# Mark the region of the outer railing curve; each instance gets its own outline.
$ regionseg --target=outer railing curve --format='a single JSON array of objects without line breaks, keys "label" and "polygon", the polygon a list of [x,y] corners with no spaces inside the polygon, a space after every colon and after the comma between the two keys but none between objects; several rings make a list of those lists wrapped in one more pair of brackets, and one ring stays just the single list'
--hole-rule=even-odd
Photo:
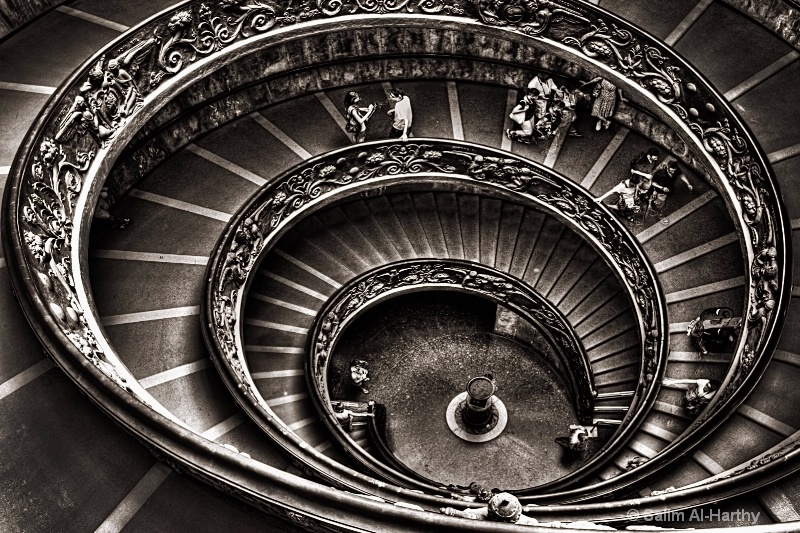
[{"label": "outer railing curve", "polygon": [[[286,6],[259,0],[223,0],[216,2],[187,1],[151,19],[112,42],[81,67],[53,96],[23,142],[10,171],[4,199],[4,247],[15,290],[27,315],[45,346],[69,375],[94,397],[108,396],[121,410],[107,412],[135,432],[133,419],[155,411],[157,427],[177,432],[180,424],[138,385],[107,342],[86,287],[86,239],[92,209],[103,181],[121,147],[158,107],[189,83],[239,54],[248,53],[247,45],[309,24],[324,30],[324,21],[339,19],[357,23],[357,15],[405,17],[417,22],[449,19],[482,22],[562,49],[573,58],[602,72],[627,90],[632,98],[656,111],[704,156],[711,177],[739,227],[749,289],[745,305],[746,320],[734,356],[734,364],[719,393],[684,436],[654,460],[614,480],[604,489],[607,494],[625,487],[633,491],[632,478],[641,479],[677,459],[721,423],[755,385],[776,344],[788,304],[788,289],[791,285],[791,253],[787,216],[769,166],[749,131],[720,94],[692,68],[660,42],[601,9],[575,0],[531,1],[522,8],[513,2],[474,2],[443,0],[359,3],[355,0],[320,2],[303,1]],[[149,436],[152,446],[160,439]]]}]

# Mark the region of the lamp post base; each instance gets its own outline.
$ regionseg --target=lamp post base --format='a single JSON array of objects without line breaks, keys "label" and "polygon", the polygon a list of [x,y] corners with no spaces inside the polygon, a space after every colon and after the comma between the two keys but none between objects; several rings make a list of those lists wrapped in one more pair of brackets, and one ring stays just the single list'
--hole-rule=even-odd
[{"label": "lamp post base", "polygon": [[486,423],[478,426],[466,423],[463,416],[469,397],[467,392],[462,392],[453,399],[448,406],[446,413],[446,420],[451,431],[460,438],[466,441],[479,443],[489,441],[499,436],[505,428],[508,420],[508,415],[505,406],[501,400],[495,396],[490,407],[486,412],[490,414]]}]

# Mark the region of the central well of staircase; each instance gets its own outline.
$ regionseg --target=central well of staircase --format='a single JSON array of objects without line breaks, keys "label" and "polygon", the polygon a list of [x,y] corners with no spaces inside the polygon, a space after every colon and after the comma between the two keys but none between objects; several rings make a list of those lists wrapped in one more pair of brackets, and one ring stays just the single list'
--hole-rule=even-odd
[{"label": "central well of staircase", "polygon": [[[568,432],[569,424],[578,423],[563,380],[535,349],[493,333],[497,304],[477,297],[453,292],[425,291],[400,296],[376,305],[361,316],[345,331],[332,357],[329,374],[331,398],[355,401],[372,400],[387,407],[386,442],[397,459],[419,474],[440,483],[466,486],[475,481],[485,486],[512,489],[532,487],[561,477],[580,465],[566,459],[554,439]],[[473,378],[485,375],[490,369],[508,415],[506,429],[488,442],[469,442],[452,433],[444,413],[452,399],[461,393],[466,397],[465,386]],[[369,393],[365,394],[351,383],[349,362],[354,359],[368,360],[370,370]],[[350,435],[369,450],[368,436],[356,429]]]}]

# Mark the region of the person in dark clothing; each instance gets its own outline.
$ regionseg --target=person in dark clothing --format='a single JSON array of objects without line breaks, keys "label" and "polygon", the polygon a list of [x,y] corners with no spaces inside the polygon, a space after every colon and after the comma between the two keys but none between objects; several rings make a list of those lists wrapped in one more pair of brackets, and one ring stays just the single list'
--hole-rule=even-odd
[{"label": "person in dark clothing", "polygon": [[653,175],[653,178],[656,183],[673,191],[678,177],[685,184],[689,191],[693,191],[693,187],[686,177],[679,168],[676,161],[672,160],[665,165],[658,168]]},{"label": "person in dark clothing", "polygon": [[638,175],[641,181],[652,180],[654,171],[659,158],[659,152],[657,148],[650,148],[647,152],[643,152],[636,156],[631,162],[630,167],[632,175]]},{"label": "person in dark clothing", "polygon": [[659,150],[653,147],[646,152],[641,153],[632,160],[630,166],[631,177],[636,177],[640,179],[635,203],[639,211],[646,217],[650,204],[654,190],[663,190],[660,186],[653,185],[653,176],[659,157]]},{"label": "person in dark clothing", "polygon": [[653,175],[653,183],[664,189],[661,191],[657,191],[652,200],[652,207],[657,211],[663,211],[669,194],[675,190],[675,186],[678,179],[680,179],[691,193],[693,191],[693,187],[686,176],[681,171],[676,161],[672,160],[665,165],[658,168]]}]

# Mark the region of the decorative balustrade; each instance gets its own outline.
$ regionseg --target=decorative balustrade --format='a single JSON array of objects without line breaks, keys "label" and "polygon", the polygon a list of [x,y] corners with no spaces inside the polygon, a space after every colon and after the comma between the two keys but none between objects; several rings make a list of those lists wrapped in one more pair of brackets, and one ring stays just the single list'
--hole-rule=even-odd
[{"label": "decorative balustrade", "polygon": [[[152,447],[184,432],[177,421],[136,382],[114,352],[101,327],[88,290],[87,243],[92,211],[107,173],[125,144],[153,113],[194,80],[296,27],[324,33],[326,22],[358,25],[358,15],[421,25],[460,20],[480,32],[480,23],[518,38],[524,36],[557,50],[617,83],[641,106],[651,109],[675,128],[679,135],[699,153],[739,229],[748,290],[743,328],[735,351],[732,368],[721,389],[690,429],[652,461],[611,481],[601,492],[608,494],[650,474],[683,456],[739,405],[758,380],[775,347],[789,301],[791,245],[786,214],[770,167],[748,130],[719,93],[691,67],[660,42],[597,7],[575,0],[532,1],[522,5],[512,1],[461,0],[391,1],[301,1],[284,5],[260,0],[221,0],[213,2],[187,1],[129,31],[99,51],[55,93],[23,142],[10,171],[4,199],[4,246],[13,284],[24,310],[46,348],[75,381],[94,398],[106,398],[110,414],[133,431],[141,419],[164,432],[141,433]],[[590,232],[596,223],[587,207],[566,196],[559,199]],[[471,160],[487,183],[503,172],[503,164]],[[445,49],[430,51],[444,55],[458,52]],[[227,276],[238,277],[234,263]],[[523,186],[529,177],[521,175],[517,185]]]},{"label": "decorative balustrade", "polygon": [[365,311],[385,299],[397,296],[408,291],[431,290],[455,290],[477,295],[489,299],[514,311],[538,329],[557,352],[567,371],[565,376],[576,413],[581,423],[591,424],[595,391],[590,363],[581,342],[567,320],[558,309],[523,282],[511,276],[481,264],[458,260],[419,259],[390,263],[351,280],[328,300],[318,315],[310,331],[306,374],[313,399],[319,411],[329,414],[326,420],[329,429],[354,458],[379,475],[385,468],[367,453],[353,449],[354,445],[342,433],[332,408],[328,388],[330,359],[337,343],[349,324]]},{"label": "decorative balustrade", "polygon": [[[249,373],[242,340],[242,307],[253,272],[270,248],[291,224],[330,203],[355,194],[381,194],[400,184],[435,182],[441,187],[471,187],[489,195],[504,195],[558,218],[599,251],[626,291],[637,322],[636,327],[641,343],[640,381],[620,429],[592,459],[562,480],[584,478],[609,461],[634,433],[657,394],[666,364],[668,330],[664,300],[653,269],[634,237],[607,209],[583,189],[548,168],[501,151],[466,143],[428,139],[407,143],[388,141],[351,146],[311,159],[270,182],[239,211],[219,245],[210,266],[205,309],[212,354],[219,354],[231,390],[236,391],[240,401],[262,414],[255,419],[268,422],[273,431],[287,431],[258,392]],[[338,333],[360,305],[380,293],[417,282],[424,284],[456,284],[458,275],[453,266],[428,273],[433,264],[407,268],[401,265],[388,269],[404,277],[387,279],[383,269],[376,276],[360,280],[325,310],[313,331],[310,352],[313,383],[324,399],[326,365]],[[535,308],[550,310],[521,285],[501,273],[488,274],[485,267],[475,265],[464,271],[461,287],[484,294],[514,307],[541,323],[543,319],[551,332],[566,327]],[[578,363],[585,366],[585,375],[589,376],[588,362]],[[571,350],[580,343],[573,337]],[[492,286],[489,279],[504,280]]]}]

